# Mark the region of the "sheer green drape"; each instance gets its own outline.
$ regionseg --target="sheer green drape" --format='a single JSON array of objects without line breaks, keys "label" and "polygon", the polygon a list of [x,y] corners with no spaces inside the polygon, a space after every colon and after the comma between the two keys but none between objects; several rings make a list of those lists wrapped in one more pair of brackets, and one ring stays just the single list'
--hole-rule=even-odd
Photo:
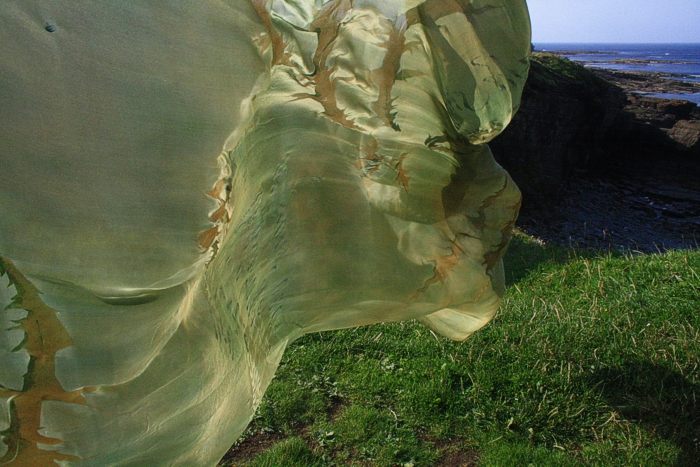
[{"label": "sheer green drape", "polygon": [[305,333],[415,317],[449,338],[463,339],[490,320],[503,289],[502,258],[521,199],[518,190],[484,145],[507,125],[517,107],[527,72],[531,33],[524,0],[269,0],[109,2],[66,1],[7,1],[0,13],[0,466],[213,466],[246,427],[288,344]]}]

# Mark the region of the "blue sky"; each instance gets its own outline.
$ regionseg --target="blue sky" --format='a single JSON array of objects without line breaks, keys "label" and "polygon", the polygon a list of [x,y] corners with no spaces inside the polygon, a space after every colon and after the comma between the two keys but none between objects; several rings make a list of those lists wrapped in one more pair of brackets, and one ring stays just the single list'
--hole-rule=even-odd
[{"label": "blue sky", "polygon": [[700,0],[528,0],[533,28],[533,42],[646,42],[650,43],[667,42],[693,42],[700,43]]}]

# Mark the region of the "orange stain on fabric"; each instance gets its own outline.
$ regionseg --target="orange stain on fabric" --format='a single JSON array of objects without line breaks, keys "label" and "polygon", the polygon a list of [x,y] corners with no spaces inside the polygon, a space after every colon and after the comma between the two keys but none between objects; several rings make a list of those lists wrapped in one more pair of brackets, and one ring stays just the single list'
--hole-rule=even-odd
[{"label": "orange stain on fabric", "polygon": [[39,444],[54,446],[60,444],[63,440],[44,437],[38,432],[41,428],[41,410],[43,401],[56,401],[81,405],[87,405],[82,394],[84,389],[70,392],[64,390],[56,377],[55,358],[58,351],[73,345],[72,339],[56,315],[56,310],[49,307],[42,301],[39,290],[17,270],[9,260],[2,258],[2,265],[10,280],[18,292],[13,301],[13,308],[26,310],[29,314],[18,323],[27,336],[21,346],[30,354],[30,362],[23,389],[19,391],[0,389],[0,398],[12,398],[11,425],[6,432],[4,441],[8,446],[7,452],[0,462],[17,467],[43,467],[56,464],[54,461],[80,461],[76,457],[38,448]]}]

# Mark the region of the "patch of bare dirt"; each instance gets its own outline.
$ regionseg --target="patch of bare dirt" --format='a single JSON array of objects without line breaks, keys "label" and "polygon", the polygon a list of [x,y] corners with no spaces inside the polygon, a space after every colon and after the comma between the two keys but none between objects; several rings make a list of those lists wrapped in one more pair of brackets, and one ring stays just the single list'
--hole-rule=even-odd
[{"label": "patch of bare dirt", "polygon": [[479,455],[476,451],[470,450],[464,450],[455,449],[451,450],[446,450],[443,454],[443,456],[436,466],[437,467],[474,467],[478,466]]},{"label": "patch of bare dirt", "polygon": [[422,441],[432,442],[440,454],[441,457],[435,465],[435,467],[474,467],[478,466],[479,457],[479,453],[475,450],[465,446],[462,440],[458,439],[440,440],[435,440],[428,436],[421,436]]},{"label": "patch of bare dirt", "polygon": [[247,436],[233,446],[222,459],[218,465],[223,466],[238,467],[245,462],[249,462],[258,454],[264,451],[286,437],[280,433],[270,433],[262,432]]}]

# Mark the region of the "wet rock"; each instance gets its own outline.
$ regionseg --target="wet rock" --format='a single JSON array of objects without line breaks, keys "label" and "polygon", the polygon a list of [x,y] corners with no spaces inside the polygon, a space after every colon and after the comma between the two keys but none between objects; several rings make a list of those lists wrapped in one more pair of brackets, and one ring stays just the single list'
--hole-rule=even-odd
[{"label": "wet rock", "polygon": [[700,83],[691,81],[682,81],[675,79],[677,75],[655,72],[626,71],[622,71],[599,68],[590,68],[591,71],[601,78],[618,86],[630,93],[669,93],[673,94],[686,93],[700,93]]},{"label": "wet rock", "polygon": [[678,143],[679,148],[692,154],[700,156],[700,120],[679,120],[669,132],[669,137]]},{"label": "wet rock", "polygon": [[700,185],[696,184],[697,174],[681,176],[671,173],[654,173],[634,168],[625,174],[612,173],[602,177],[587,175],[569,179],[562,188],[560,203],[547,210],[525,210],[518,221],[522,229],[548,243],[577,248],[630,250],[651,253],[667,249],[690,248],[696,249],[700,240]]}]

